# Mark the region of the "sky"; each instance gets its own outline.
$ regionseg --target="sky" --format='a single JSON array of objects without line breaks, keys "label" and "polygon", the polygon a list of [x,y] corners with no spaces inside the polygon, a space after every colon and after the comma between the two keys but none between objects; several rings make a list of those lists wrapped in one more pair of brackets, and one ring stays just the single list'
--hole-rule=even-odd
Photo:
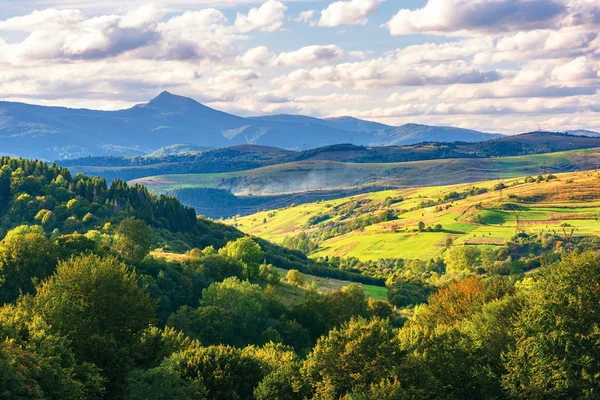
[{"label": "sky", "polygon": [[158,0],[153,2],[133,0],[0,0],[0,100],[94,109],[120,109],[146,102],[164,90],[193,98],[213,108],[245,116],[286,113],[322,117],[351,116],[395,125],[418,123],[455,126],[492,132],[515,133],[536,130],[600,129],[600,0],[287,0]]}]

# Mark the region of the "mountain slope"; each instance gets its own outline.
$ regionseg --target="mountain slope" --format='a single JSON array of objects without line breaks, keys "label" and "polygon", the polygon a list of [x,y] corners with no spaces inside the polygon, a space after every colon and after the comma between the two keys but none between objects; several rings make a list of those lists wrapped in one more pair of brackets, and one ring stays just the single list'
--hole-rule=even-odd
[{"label": "mountain slope", "polygon": [[199,153],[212,149],[209,147],[190,144],[185,144],[179,143],[163,147],[146,155],[145,157],[150,158],[161,158],[169,156],[180,155],[190,155]]},{"label": "mountain slope", "polygon": [[579,129],[581,130],[573,130],[565,132],[569,135],[580,136],[596,137],[600,137],[600,132],[598,132],[587,130]]},{"label": "mountain slope", "polygon": [[73,173],[81,173],[104,177],[109,180],[118,179],[129,180],[158,175],[194,173],[212,173],[242,171],[272,165],[304,161],[328,161],[358,163],[390,163],[444,159],[484,158],[529,155],[600,147],[600,138],[568,135],[559,133],[543,132],[533,132],[486,141],[470,143],[465,142],[447,143],[425,143],[403,146],[358,146],[350,144],[339,144],[298,152],[271,147],[255,145],[241,145],[186,154],[186,147],[172,155],[166,154],[154,157],[89,157],[72,160],[64,160],[60,162],[62,166],[69,167]]},{"label": "mountain slope", "polygon": [[147,103],[116,111],[102,111],[39,106],[20,103],[0,102],[0,150],[2,154],[16,154],[28,157],[54,160],[89,156],[118,155],[130,156],[147,154],[161,148],[179,143],[216,148],[244,144],[254,144],[291,149],[313,148],[342,143],[351,143],[362,145],[410,144],[437,139],[441,141],[466,141],[470,142],[494,138],[498,135],[488,135],[480,132],[448,127],[428,127],[420,125],[407,125],[396,128],[381,124],[348,117],[324,119],[303,116],[285,115],[245,118],[219,111],[201,104],[192,99],[164,92]]},{"label": "mountain slope", "polygon": [[382,145],[405,145],[423,142],[451,142],[455,141],[472,142],[485,141],[503,137],[506,135],[496,134],[491,134],[467,129],[444,126],[432,126],[416,124],[406,124],[399,127],[394,127],[383,130],[377,134],[377,141]]}]

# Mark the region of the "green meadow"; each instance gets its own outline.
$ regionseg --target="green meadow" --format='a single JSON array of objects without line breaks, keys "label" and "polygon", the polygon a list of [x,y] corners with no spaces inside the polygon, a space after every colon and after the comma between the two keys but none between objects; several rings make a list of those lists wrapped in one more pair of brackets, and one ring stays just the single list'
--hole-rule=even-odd
[{"label": "green meadow", "polygon": [[[225,221],[247,233],[282,244],[284,239],[304,233],[316,237],[329,223],[341,220],[339,215],[311,226],[310,219],[335,208],[362,202],[360,207],[354,210],[354,218],[376,213],[387,208],[384,203],[387,198],[404,198],[401,202],[388,206],[397,214],[397,219],[376,223],[320,241],[311,256],[328,256],[355,257],[363,261],[390,258],[417,259],[425,260],[442,256],[449,240],[455,245],[486,246],[501,246],[518,232],[535,233],[552,232],[561,235],[600,235],[600,175],[596,171],[557,174],[555,180],[526,183],[525,177],[504,180],[505,189],[497,191],[498,180],[485,181],[476,183],[382,191],[329,201],[289,207],[283,209],[262,212],[242,218],[232,218]],[[454,192],[462,192],[475,186],[487,192],[456,200],[443,201],[444,197]],[[439,231],[427,231],[428,227],[433,227],[441,225]],[[426,229],[421,232],[418,227],[420,221]]]}]

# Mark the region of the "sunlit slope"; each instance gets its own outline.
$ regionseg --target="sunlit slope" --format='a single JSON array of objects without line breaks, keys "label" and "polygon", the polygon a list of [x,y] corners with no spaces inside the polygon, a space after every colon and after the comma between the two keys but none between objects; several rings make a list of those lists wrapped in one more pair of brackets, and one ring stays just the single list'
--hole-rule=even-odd
[{"label": "sunlit slope", "polygon": [[[498,180],[438,187],[414,188],[373,193],[325,202],[307,204],[269,212],[262,212],[243,218],[231,219],[227,221],[247,233],[280,243],[288,236],[295,236],[303,232],[317,238],[327,231],[327,226],[341,221],[343,214],[315,224],[314,218],[326,214],[335,215],[331,210],[353,208],[349,221],[353,218],[365,218],[368,214],[375,215],[387,209],[385,202],[387,198],[405,199],[388,207],[399,217],[394,220],[376,223],[328,238],[320,242],[313,256],[327,256],[356,257],[362,260],[374,260],[384,258],[427,259],[443,255],[449,238],[455,245],[496,246],[502,245],[519,231],[531,233],[554,231],[568,235],[573,228],[573,235],[600,235],[600,223],[598,219],[600,208],[600,175],[595,171],[560,174],[550,181],[525,183],[525,177],[509,179],[502,182],[508,187],[497,191]],[[474,187],[488,192],[454,200],[442,200],[454,193],[463,193]],[[418,224],[422,221],[425,226],[425,231],[418,231]],[[426,231],[431,226],[432,232]]]},{"label": "sunlit slope", "polygon": [[281,164],[245,171],[208,174],[179,174],[154,176],[138,179],[130,182],[143,184],[155,192],[163,193],[183,188],[206,187],[219,187],[229,189],[235,193],[270,194],[300,192],[305,190],[336,189],[366,185],[387,185],[393,187],[426,186],[463,183],[469,181],[479,181],[502,178],[512,178],[529,175],[537,175],[542,167],[554,173],[594,168],[600,161],[600,149],[589,149],[534,155],[478,159],[464,158],[395,163],[351,163],[321,160],[303,161]]}]

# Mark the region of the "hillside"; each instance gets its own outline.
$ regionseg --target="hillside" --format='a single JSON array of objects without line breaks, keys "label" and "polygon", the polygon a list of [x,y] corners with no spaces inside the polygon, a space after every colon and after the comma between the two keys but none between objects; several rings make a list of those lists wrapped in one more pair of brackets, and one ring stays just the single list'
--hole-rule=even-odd
[{"label": "hillside", "polygon": [[145,155],[145,157],[150,158],[162,158],[170,156],[179,155],[197,154],[211,149],[210,147],[205,146],[201,146],[190,144],[175,144],[166,146]]},{"label": "hillside", "polygon": [[[596,171],[559,174],[555,180],[527,183],[524,177],[504,180],[505,189],[500,192],[498,180],[456,185],[392,190],[287,208],[226,220],[246,233],[280,243],[286,238],[306,234],[319,246],[312,252],[313,256],[355,257],[364,261],[392,258],[427,260],[443,256],[450,240],[453,245],[492,246],[502,247],[519,232],[535,235],[545,233],[559,235],[565,243],[572,230],[574,239],[600,235],[599,211],[600,201],[600,175]],[[384,212],[390,212],[382,222],[377,221]],[[421,221],[424,225],[421,232],[418,226]]]},{"label": "hillside", "polygon": [[[194,209],[184,206],[174,197],[152,194],[145,187],[138,185],[129,186],[122,181],[113,181],[109,186],[104,179],[88,177],[80,174],[73,176],[67,169],[37,161],[1,157],[0,165],[0,238],[10,230],[23,225],[39,225],[47,235],[55,237],[59,235],[98,233],[114,235],[119,224],[126,219],[135,218],[145,223],[152,232],[150,247],[176,252],[182,252],[196,248],[213,247],[218,250],[231,241],[242,238],[244,234],[235,228],[203,218],[198,218]],[[356,274],[335,270],[324,264],[314,262],[299,252],[290,250],[263,240],[256,239],[265,255],[264,260],[280,268],[289,269],[294,268],[308,273],[366,283],[383,285],[380,281],[365,278]]]},{"label": "hillside", "polygon": [[316,118],[299,116],[276,116],[257,118],[244,118],[213,109],[191,99],[164,92],[147,103],[127,109],[115,111],[102,111],[41,106],[18,103],[0,102],[0,147],[2,153],[49,160],[78,158],[87,156],[144,155],[164,147],[181,143],[214,148],[243,144],[254,144],[292,149],[313,148],[349,142],[361,145],[371,145],[415,143],[432,139],[433,132],[439,132],[439,141],[476,141],[497,136],[455,128],[415,126],[395,128],[359,120],[321,120]]},{"label": "hillside", "polygon": [[[600,271],[600,260],[595,252],[600,246],[597,234],[598,172],[590,172],[507,181],[508,189],[494,191],[493,182],[451,187],[390,191],[291,208],[266,214],[260,225],[281,228],[282,222],[294,224],[307,217],[302,237],[285,240],[286,245],[311,250],[318,236],[332,234],[332,244],[318,241],[317,253],[332,252],[324,261],[311,261],[298,250],[287,250],[261,239],[245,236],[235,228],[196,218],[195,213],[174,199],[150,194],[145,188],[76,175],[63,168],[36,161],[4,158],[0,162],[0,336],[0,363],[4,399],[238,399],[407,398],[531,398],[540,393],[535,387],[528,396],[510,396],[523,388],[514,363],[523,363],[526,370],[562,353],[561,364],[551,363],[550,378],[568,364],[575,375],[585,374],[596,352]],[[370,262],[336,257],[335,239],[346,240],[344,229],[356,235],[344,246],[344,256],[360,246],[366,257],[399,256],[400,252],[444,248],[443,257],[425,262],[392,259]],[[517,232],[505,246],[498,242],[509,231]],[[586,389],[568,390],[585,399]],[[557,391],[546,397],[564,398]],[[555,344],[557,335],[568,343]],[[562,351],[580,346],[582,351]],[[253,224],[259,215],[245,220]]]},{"label": "hillside", "polygon": [[394,163],[351,163],[323,160],[301,161],[274,165],[236,172],[199,174],[179,174],[152,176],[133,180],[132,183],[142,184],[160,194],[184,188],[198,188],[203,187],[227,189],[236,194],[268,195],[320,190],[328,190],[370,186],[407,187],[462,183],[502,178],[511,178],[527,175],[538,175],[542,169],[555,173],[594,168],[600,160],[600,149],[589,149],[534,155],[507,157],[447,159]]},{"label": "hillside", "polygon": [[[595,138],[547,132],[534,132],[482,142],[470,143],[463,142],[445,143],[424,143],[402,146],[360,146],[349,144],[340,144],[297,152],[264,146],[244,145],[189,153],[190,145],[181,145],[161,150],[162,156],[128,157],[88,157],[79,159],[62,161],[61,165],[68,167],[74,172],[101,176],[109,180],[117,179],[128,180],[158,175],[189,173],[212,173],[241,171],[261,167],[300,161],[328,161],[362,163],[389,163],[458,158],[481,158],[515,156],[600,147],[600,138]],[[178,148],[183,151],[167,154]]]}]

